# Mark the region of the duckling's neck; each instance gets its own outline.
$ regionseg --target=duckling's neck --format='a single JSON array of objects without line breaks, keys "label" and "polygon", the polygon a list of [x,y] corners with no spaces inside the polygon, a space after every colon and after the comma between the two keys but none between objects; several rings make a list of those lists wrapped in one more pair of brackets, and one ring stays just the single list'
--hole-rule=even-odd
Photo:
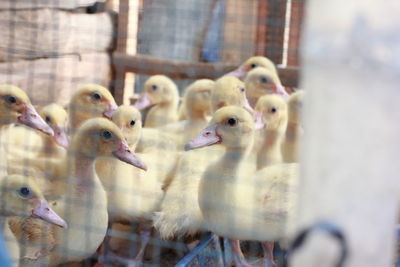
[{"label": "duckling's neck", "polygon": [[54,155],[57,153],[58,153],[59,146],[58,145],[55,141],[53,137],[43,134],[42,134],[44,141],[43,153],[47,155]]},{"label": "duckling's neck", "polygon": [[246,147],[228,148],[227,148],[225,153],[222,157],[219,162],[219,166],[220,166],[226,171],[234,173],[240,168],[241,164],[248,156],[251,150],[251,146]]},{"label": "duckling's neck", "polygon": [[207,115],[205,111],[201,110],[195,110],[188,108],[187,107],[187,111],[186,111],[188,119],[194,121],[207,121]]},{"label": "duckling's neck", "polygon": [[86,156],[84,154],[77,152],[68,154],[69,165],[68,163],[69,169],[69,176],[77,180],[73,182],[79,190],[78,191],[87,189],[91,187],[96,181],[95,180],[96,175],[94,167],[95,158]]},{"label": "duckling's neck", "polygon": [[260,169],[269,165],[278,163],[282,162],[281,144],[284,136],[283,131],[275,130],[263,130],[263,141],[258,151],[257,158],[257,169]]},{"label": "duckling's neck", "polygon": [[294,142],[298,140],[298,139],[301,135],[303,130],[299,123],[293,122],[289,122],[287,126],[285,137],[287,141],[291,141]]}]

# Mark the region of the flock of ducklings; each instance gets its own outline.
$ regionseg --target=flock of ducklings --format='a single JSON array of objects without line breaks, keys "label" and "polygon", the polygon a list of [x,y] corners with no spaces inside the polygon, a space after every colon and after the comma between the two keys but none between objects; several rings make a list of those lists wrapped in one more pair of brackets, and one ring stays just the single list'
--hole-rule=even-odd
[{"label": "flock of ducklings", "polygon": [[[239,240],[262,241],[264,266],[276,266],[272,254],[275,241],[285,240],[287,236],[286,226],[293,209],[299,171],[298,158],[298,141],[302,134],[300,115],[303,97],[301,90],[289,95],[281,84],[274,64],[266,57],[252,57],[234,71],[214,81],[206,79],[197,80],[187,88],[180,106],[178,88],[171,79],[162,75],[151,76],[145,83],[142,93],[134,106],[117,106],[110,92],[104,87],[93,84],[83,85],[74,92],[67,110],[54,103],[36,110],[23,90],[13,85],[0,85],[0,106],[1,194],[0,221],[8,250],[15,266],[49,266],[82,261],[98,253],[97,266],[105,266],[109,258],[133,267],[143,262],[146,246],[154,234],[168,240],[183,235],[193,235],[201,231],[210,231],[231,240],[235,266],[250,266],[241,250]],[[140,244],[135,258],[127,259],[118,254],[119,244],[107,234],[114,223],[132,224],[137,222]],[[149,109],[143,124],[140,110]]]}]

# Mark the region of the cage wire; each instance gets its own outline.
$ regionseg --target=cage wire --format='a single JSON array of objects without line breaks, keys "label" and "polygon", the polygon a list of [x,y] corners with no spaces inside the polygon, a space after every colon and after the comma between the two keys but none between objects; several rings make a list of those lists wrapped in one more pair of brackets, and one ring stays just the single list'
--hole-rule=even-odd
[{"label": "cage wire", "polygon": [[[234,260],[231,241],[210,232],[207,224],[202,224],[198,195],[200,179],[211,164],[223,154],[217,146],[183,153],[183,144],[197,135],[220,106],[211,104],[212,98],[223,97],[226,103],[240,102],[245,94],[244,83],[234,85],[236,92],[216,97],[213,90],[215,83],[210,81],[194,86],[196,80],[205,78],[215,80],[254,55],[266,56],[279,66],[278,72],[287,91],[297,88],[298,47],[303,13],[304,0],[247,0],[105,1],[83,0],[59,1],[35,0],[5,0],[0,2],[0,31],[3,37],[0,46],[0,83],[17,86],[27,93],[31,102],[17,89],[7,86],[0,87],[2,105],[1,162],[3,181],[14,181],[12,188],[9,182],[1,182],[2,223],[10,226],[11,232],[2,233],[10,256],[14,256],[15,244],[19,243],[20,253],[11,260],[24,266],[46,266],[78,261],[81,266],[93,266],[97,263],[128,266],[142,262],[143,266],[230,266]],[[161,91],[163,95],[157,97],[173,98],[174,114],[160,109],[152,120],[158,128],[149,128],[153,107],[141,111],[116,109],[114,99],[100,85],[111,90],[118,104],[128,104],[131,99],[121,96]],[[231,205],[216,207],[215,201],[205,198],[202,205],[214,206],[221,217],[231,222],[223,227],[222,232],[239,232],[242,223],[253,216],[255,232],[260,231],[259,218],[245,207]],[[42,214],[32,218],[25,208],[39,208],[33,199],[42,199],[43,194],[48,204],[68,225],[68,229],[55,226],[59,221]],[[178,103],[183,106],[182,110],[204,109],[201,120],[188,129],[177,123]],[[263,252],[260,242],[242,242],[242,250],[247,260],[259,265]],[[245,191],[249,192],[248,201],[254,201],[264,187],[244,184]],[[269,192],[271,199],[282,190],[294,190],[286,184],[275,183]],[[277,205],[276,215],[269,215],[283,226],[279,216],[288,207]],[[175,225],[170,228],[161,222],[177,212]],[[101,120],[94,122],[85,121],[95,117],[110,117],[117,127]],[[128,80],[127,66],[135,61],[134,79]],[[137,168],[141,163],[132,155],[133,151],[149,166],[147,171]],[[275,258],[279,265],[283,254],[276,242]],[[17,204],[10,211],[6,201],[12,196]],[[169,200],[173,208],[162,211],[164,199]],[[12,110],[30,118],[24,121],[8,110]],[[171,76],[154,80],[154,72]],[[123,61],[116,59],[116,51],[129,59]],[[170,187],[177,191],[176,195],[166,195]],[[255,177],[248,168],[247,178],[251,181]],[[203,72],[211,65],[216,72]],[[153,99],[137,101],[163,101],[152,95]],[[27,113],[27,106],[39,114]],[[222,174],[216,173],[212,179],[218,180]],[[192,64],[190,69],[183,69],[186,63]],[[37,131],[52,132],[53,137]],[[165,232],[162,238],[159,232],[160,228]],[[24,177],[21,181],[11,175]],[[140,251],[144,243],[148,243],[144,250]],[[43,127],[47,123],[52,130]],[[30,191],[26,197],[22,191]],[[181,133],[174,136],[171,131]],[[136,167],[123,163],[121,159]],[[174,183],[177,175],[181,179]],[[181,103],[185,95],[187,100]],[[25,108],[13,108],[18,105]]]}]

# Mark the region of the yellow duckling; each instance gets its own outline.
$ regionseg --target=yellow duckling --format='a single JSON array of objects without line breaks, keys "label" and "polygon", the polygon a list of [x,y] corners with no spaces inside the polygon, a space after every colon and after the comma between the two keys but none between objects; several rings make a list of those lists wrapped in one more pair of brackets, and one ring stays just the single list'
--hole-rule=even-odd
[{"label": "yellow duckling", "polygon": [[[193,149],[216,144],[221,144],[227,149],[221,158],[207,168],[201,180],[199,190],[199,204],[208,229],[220,235],[234,239],[264,241],[274,241],[285,238],[287,220],[294,207],[291,201],[296,193],[298,174],[298,164],[279,164],[267,167],[254,173],[249,172],[243,165],[244,161],[251,151],[254,139],[254,124],[252,116],[242,108],[230,106],[222,108],[215,113],[208,127],[201,132],[199,136],[188,143],[185,149]],[[263,245],[265,251],[264,258],[267,264],[273,265],[272,254],[268,247],[268,242]],[[237,264],[246,264],[244,259],[234,246],[235,260]]]},{"label": "yellow duckling", "polygon": [[134,105],[140,110],[148,107],[154,105],[149,111],[147,115],[145,123],[145,127],[152,128],[162,126],[174,122],[178,121],[178,115],[179,93],[178,89],[176,85],[171,79],[166,76],[162,75],[154,75],[149,78],[144,84],[143,92],[140,97]]},{"label": "yellow duckling", "polygon": [[70,129],[74,132],[78,128],[80,124],[89,119],[97,117],[104,117],[110,119],[113,113],[117,108],[115,101],[109,90],[102,86],[95,84],[84,84],[78,88],[73,95],[68,106]]},{"label": "yellow duckling", "polygon": [[14,266],[18,266],[20,255],[19,247],[16,239],[14,235],[10,230],[8,223],[8,219],[13,216],[24,218],[32,217],[41,219],[49,223],[62,227],[67,227],[67,223],[53,211],[43,196],[39,188],[31,178],[19,175],[8,175],[0,179],[0,186],[1,190],[0,197],[1,206],[0,211],[0,224],[9,254]]},{"label": "yellow duckling", "polygon": [[53,228],[51,232],[35,219],[28,222],[31,226],[26,229],[25,235],[31,236],[30,242],[38,241],[40,244],[47,245],[44,236],[52,236],[56,240],[54,248],[41,257],[33,260],[38,264],[52,265],[83,260],[93,254],[104,239],[108,223],[107,200],[106,193],[95,171],[95,160],[101,156],[112,156],[139,168],[146,169],[145,164],[135,155],[130,150],[119,128],[112,122],[103,118],[96,118],[84,122],[78,129],[71,142],[66,158],[59,163],[63,172],[64,180],[59,183],[65,192],[53,207],[61,216],[68,219],[70,228],[62,230]]},{"label": "yellow duckling", "polygon": [[257,154],[257,170],[267,166],[283,162],[281,149],[281,145],[283,140],[287,125],[288,117],[288,111],[286,102],[280,95],[265,95],[258,99],[255,111],[261,116],[264,127],[257,132],[255,149]]},{"label": "yellow duckling", "polygon": [[282,85],[280,80],[278,76],[275,72],[262,67],[258,67],[251,70],[247,75],[245,81],[246,92],[249,102],[251,106],[255,106],[255,105],[260,97],[266,94],[278,94],[287,99],[289,95],[286,91]]},{"label": "yellow duckling", "polygon": [[238,77],[240,79],[244,79],[249,71],[250,71],[258,67],[263,67],[278,75],[278,73],[275,65],[271,60],[266,57],[260,56],[253,56],[248,59],[235,70],[227,74],[226,75]]},{"label": "yellow duckling", "polygon": [[299,90],[291,95],[288,100],[288,105],[289,119],[286,131],[284,140],[282,144],[282,152],[284,161],[289,163],[294,162],[299,162],[299,145],[300,139],[303,134],[303,130],[301,122],[302,106],[303,106],[304,90]]},{"label": "yellow duckling", "polygon": [[160,127],[160,131],[173,135],[177,137],[178,146],[183,148],[184,144],[196,136],[200,130],[206,126],[208,122],[207,116],[211,114],[211,93],[215,85],[214,81],[206,79],[198,80],[193,83],[186,89],[183,101],[185,109],[186,120],[181,121]]}]

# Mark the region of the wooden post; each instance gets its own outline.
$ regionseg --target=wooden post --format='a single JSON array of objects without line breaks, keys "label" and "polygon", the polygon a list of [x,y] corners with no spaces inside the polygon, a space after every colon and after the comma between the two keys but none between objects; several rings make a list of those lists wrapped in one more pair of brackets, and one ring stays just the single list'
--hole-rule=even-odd
[{"label": "wooden post", "polygon": [[[326,220],[338,226],[345,236],[349,248],[347,258],[343,266],[350,267],[360,267],[393,266],[395,242],[395,227],[398,220],[400,183],[399,175],[400,171],[399,143],[400,131],[400,92],[399,88],[400,80],[400,21],[398,0],[387,0],[384,5],[381,0],[341,0],[331,1],[309,0],[303,44],[302,88],[306,88],[305,111],[305,135],[302,153],[302,176],[300,182],[300,193],[297,216],[292,220],[296,230],[312,225],[321,220]],[[328,235],[318,232],[310,235],[303,246],[293,255],[290,267],[330,267],[335,266],[339,251],[339,243]]]},{"label": "wooden post", "polygon": [[302,25],[303,25],[304,10],[305,0],[291,0],[291,11],[289,35],[287,57],[287,66],[299,66],[299,43]]}]

